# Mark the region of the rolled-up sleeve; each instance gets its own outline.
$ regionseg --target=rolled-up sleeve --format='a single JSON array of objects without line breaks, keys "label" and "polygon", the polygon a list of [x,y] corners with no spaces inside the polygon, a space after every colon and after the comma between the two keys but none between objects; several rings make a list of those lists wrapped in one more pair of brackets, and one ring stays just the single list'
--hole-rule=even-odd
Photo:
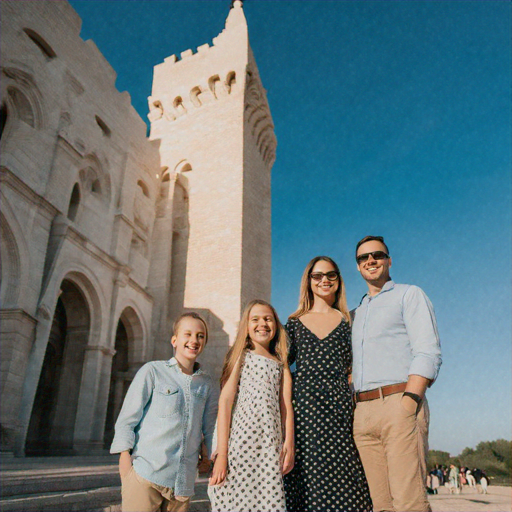
[{"label": "rolled-up sleeve", "polygon": [[109,452],[113,454],[130,450],[135,446],[135,429],[139,423],[143,415],[144,409],[151,398],[154,385],[154,377],[151,364],[148,363],[141,368],[135,376],[126,394],[122,407],[115,425],[115,435]]},{"label": "rolled-up sleeve", "polygon": [[213,447],[213,437],[217,418],[218,408],[219,391],[216,386],[212,386],[206,402],[203,414],[203,423],[202,428],[204,439],[208,454],[208,457],[211,458]]},{"label": "rolled-up sleeve", "polygon": [[424,292],[419,288],[411,285],[404,295],[403,300],[403,317],[408,336],[410,341],[413,358],[409,371],[409,375],[418,375],[431,380],[432,382],[436,380],[442,362],[440,342],[434,310],[430,301]]}]

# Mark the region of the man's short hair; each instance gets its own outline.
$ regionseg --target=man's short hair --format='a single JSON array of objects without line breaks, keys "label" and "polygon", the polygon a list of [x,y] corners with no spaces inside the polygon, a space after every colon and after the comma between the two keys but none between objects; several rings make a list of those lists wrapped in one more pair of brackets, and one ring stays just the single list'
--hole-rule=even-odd
[{"label": "man's short hair", "polygon": [[377,241],[383,244],[386,250],[386,252],[389,256],[389,250],[382,236],[371,236],[371,235],[365,237],[358,242],[356,248],[355,253],[357,258],[357,252],[360,246],[365,243],[371,241]]}]

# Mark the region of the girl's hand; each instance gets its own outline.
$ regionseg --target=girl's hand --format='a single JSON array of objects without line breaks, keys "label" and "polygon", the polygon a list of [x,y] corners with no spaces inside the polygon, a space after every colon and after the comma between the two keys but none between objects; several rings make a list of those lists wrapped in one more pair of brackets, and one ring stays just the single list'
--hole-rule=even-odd
[{"label": "girl's hand", "polygon": [[132,463],[130,453],[127,451],[123,451],[125,452],[121,452],[119,460],[119,471],[121,478],[125,477],[128,474],[132,467]]},{"label": "girl's hand", "polygon": [[221,485],[224,483],[227,473],[227,455],[216,455],[215,461],[212,473],[209,479],[209,485]]},{"label": "girl's hand", "polygon": [[280,456],[280,461],[282,474],[285,475],[289,473],[293,469],[294,465],[295,450],[293,442],[285,441],[282,448]]}]

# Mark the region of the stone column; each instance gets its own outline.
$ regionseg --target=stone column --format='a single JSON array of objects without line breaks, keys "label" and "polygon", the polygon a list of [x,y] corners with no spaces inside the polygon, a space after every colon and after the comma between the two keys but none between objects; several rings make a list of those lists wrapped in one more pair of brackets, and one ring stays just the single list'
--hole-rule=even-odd
[{"label": "stone column", "polygon": [[85,350],[85,356],[79,400],[77,408],[73,448],[78,453],[85,453],[98,452],[103,453],[103,438],[110,383],[112,359],[116,351],[101,345],[89,346]]},{"label": "stone column", "polygon": [[23,310],[18,309],[0,310],[0,326],[1,348],[2,355],[0,376],[1,386],[0,408],[1,428],[1,456],[12,456],[15,449],[15,438],[20,429],[19,413],[22,400],[23,386],[29,354],[33,344],[37,321]]}]

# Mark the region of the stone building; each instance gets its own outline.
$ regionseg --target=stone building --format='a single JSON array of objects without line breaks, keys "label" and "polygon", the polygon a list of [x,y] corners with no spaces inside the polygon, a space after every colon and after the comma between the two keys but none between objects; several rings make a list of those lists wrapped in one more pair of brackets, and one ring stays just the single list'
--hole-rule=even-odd
[{"label": "stone building", "polygon": [[80,39],[81,19],[65,0],[1,0],[1,246],[1,388],[0,407],[2,452],[20,455],[86,453],[103,450],[109,443],[122,399],[135,372],[147,360],[170,358],[170,331],[173,320],[184,310],[197,310],[206,318],[212,333],[202,361],[217,377],[228,345],[233,340],[244,303],[253,298],[269,299],[271,275],[270,175],[275,156],[276,141],[267,100],[249,44],[247,25],[240,0],[234,1],[223,31],[208,45],[170,57],[155,67],[153,89],[149,98],[150,138],[146,138],[146,125],[132,107],[129,94],[115,89],[116,74],[93,42]]}]

